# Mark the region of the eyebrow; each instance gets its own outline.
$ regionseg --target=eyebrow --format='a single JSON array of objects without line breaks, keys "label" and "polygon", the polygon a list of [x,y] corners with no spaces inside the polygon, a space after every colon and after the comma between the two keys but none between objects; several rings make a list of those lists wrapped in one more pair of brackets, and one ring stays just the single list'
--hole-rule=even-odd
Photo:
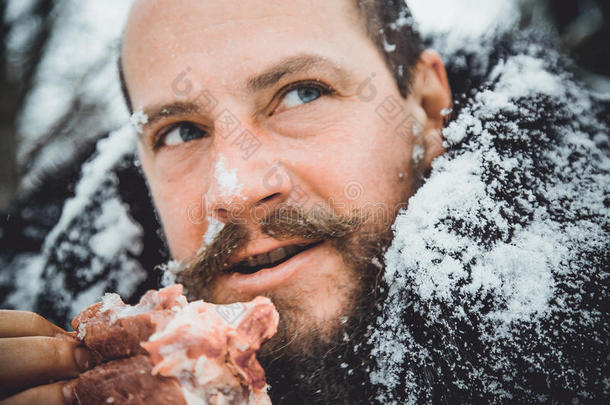
[{"label": "eyebrow", "polygon": [[147,118],[147,120],[143,127],[150,127],[162,119],[178,115],[192,114],[200,112],[200,105],[194,102],[185,101],[178,101],[159,106],[151,107],[144,109],[143,111]]},{"label": "eyebrow", "polygon": [[306,54],[300,54],[282,60],[257,75],[246,80],[246,89],[250,92],[256,92],[264,90],[276,84],[280,79],[286,75],[302,73],[319,68],[326,69],[331,71],[344,80],[350,77],[349,73],[327,58],[316,55]]},{"label": "eyebrow", "polygon": [[[337,64],[325,57],[309,54],[301,54],[283,59],[261,72],[245,80],[245,89],[251,93],[259,92],[274,86],[282,77],[299,73],[304,73],[316,69],[325,69],[331,71],[336,77],[339,82],[345,83],[349,83],[352,76],[349,71],[344,70]],[[148,107],[143,110],[148,119],[144,127],[150,127],[162,119],[178,115],[191,114],[200,112],[201,107],[198,103],[190,101],[177,101],[158,106]]]}]

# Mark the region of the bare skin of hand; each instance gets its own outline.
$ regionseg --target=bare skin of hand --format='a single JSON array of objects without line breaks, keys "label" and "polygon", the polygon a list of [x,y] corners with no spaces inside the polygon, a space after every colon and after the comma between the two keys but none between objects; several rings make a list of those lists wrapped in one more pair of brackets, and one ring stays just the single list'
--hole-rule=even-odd
[{"label": "bare skin of hand", "polygon": [[94,366],[90,352],[71,335],[35,313],[19,311],[0,310],[0,405],[16,405],[42,403],[50,405],[66,405],[74,403],[72,385],[80,373]]}]

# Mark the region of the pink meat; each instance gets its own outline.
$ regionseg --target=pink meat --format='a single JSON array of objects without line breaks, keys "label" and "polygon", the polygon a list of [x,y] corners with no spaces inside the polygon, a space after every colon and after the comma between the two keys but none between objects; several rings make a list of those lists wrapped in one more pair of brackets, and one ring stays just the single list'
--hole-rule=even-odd
[{"label": "pink meat", "polygon": [[104,302],[95,304],[87,308],[75,317],[72,322],[72,327],[78,331],[78,336],[90,348],[101,355],[105,359],[114,359],[131,356],[137,354],[146,354],[145,350],[140,346],[140,342],[145,341],[155,332],[155,325],[160,325],[166,320],[170,319],[173,314],[172,308],[186,306],[186,300],[182,295],[182,285],[176,284],[158,291],[151,290],[146,293],[135,307],[123,303],[119,296],[115,294],[107,296]]},{"label": "pink meat", "polygon": [[[226,305],[216,305],[199,301],[188,303],[182,293],[182,285],[174,285],[157,291],[148,291],[136,306],[127,305],[115,294],[105,296],[103,301],[84,310],[73,321],[73,326],[78,332],[79,338],[105,361],[128,357],[127,359],[102,364],[84,375],[85,382],[79,381],[81,396],[86,398],[106,392],[105,386],[113,386],[121,392],[154,388],[156,384],[166,392],[171,385],[155,383],[160,377],[173,383],[183,391],[185,398],[192,396],[203,399],[208,403],[255,404],[271,404],[266,392],[265,373],[255,356],[262,343],[276,333],[279,316],[270,300],[260,296],[249,302]],[[137,375],[149,379],[147,383],[140,381],[134,384],[131,377],[123,380],[117,377],[117,364],[124,370],[145,370]],[[146,402],[126,402],[120,395],[121,400],[115,404],[137,404]],[[133,393],[135,401],[143,394],[138,391]],[[98,388],[93,387],[95,379],[101,382]],[[145,359],[147,363],[143,364],[141,358]],[[132,359],[139,359],[135,364]]]},{"label": "pink meat", "polygon": [[74,396],[79,404],[152,405],[187,405],[177,379],[151,375],[152,365],[150,359],[142,354],[129,358],[110,361],[84,373],[79,378],[74,390]]}]

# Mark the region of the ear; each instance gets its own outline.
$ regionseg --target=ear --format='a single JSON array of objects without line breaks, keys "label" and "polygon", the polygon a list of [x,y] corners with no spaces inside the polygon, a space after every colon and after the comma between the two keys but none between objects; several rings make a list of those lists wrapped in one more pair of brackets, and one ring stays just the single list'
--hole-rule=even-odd
[{"label": "ear", "polygon": [[445,68],[440,56],[437,52],[428,49],[422,52],[415,69],[413,85],[413,96],[420,109],[418,116],[425,117],[423,122],[424,130],[419,140],[425,151],[422,163],[425,170],[430,169],[432,160],[446,151],[442,145],[442,131],[446,118],[448,109],[452,108],[452,96]]}]

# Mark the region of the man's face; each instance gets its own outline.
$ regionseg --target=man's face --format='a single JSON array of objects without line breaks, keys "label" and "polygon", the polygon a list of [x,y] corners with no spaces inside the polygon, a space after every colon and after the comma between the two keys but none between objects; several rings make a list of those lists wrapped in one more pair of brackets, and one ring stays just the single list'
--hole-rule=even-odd
[{"label": "man's face", "polygon": [[[280,264],[248,274],[230,270],[215,273],[205,286],[186,285],[210,302],[223,303],[247,300],[265,294],[286,305],[279,308],[281,317],[292,320],[292,328],[328,333],[353,311],[353,302],[363,278],[343,251],[358,247],[358,241],[387,233],[396,213],[412,193],[417,166],[413,157],[418,138],[395,131],[398,121],[389,119],[381,105],[389,97],[399,102],[403,112],[398,119],[409,119],[409,125],[428,122],[420,98],[413,96],[403,99],[379,51],[367,35],[350,1],[302,0],[271,2],[264,0],[206,1],[138,0],[132,9],[124,36],[123,64],[127,86],[135,111],[142,110],[149,116],[138,145],[140,159],[174,259],[189,262],[213,240],[215,223],[240,223],[248,233],[242,247],[222,258],[230,264],[270,251],[269,261],[276,261],[292,251],[275,251],[280,247],[317,243]],[[305,235],[275,237],[263,232],[259,222],[280,207],[296,207],[308,212],[324,212],[344,218],[353,218],[355,212],[364,213],[368,219],[350,238],[354,245],[340,245],[324,238],[309,238]]]}]

